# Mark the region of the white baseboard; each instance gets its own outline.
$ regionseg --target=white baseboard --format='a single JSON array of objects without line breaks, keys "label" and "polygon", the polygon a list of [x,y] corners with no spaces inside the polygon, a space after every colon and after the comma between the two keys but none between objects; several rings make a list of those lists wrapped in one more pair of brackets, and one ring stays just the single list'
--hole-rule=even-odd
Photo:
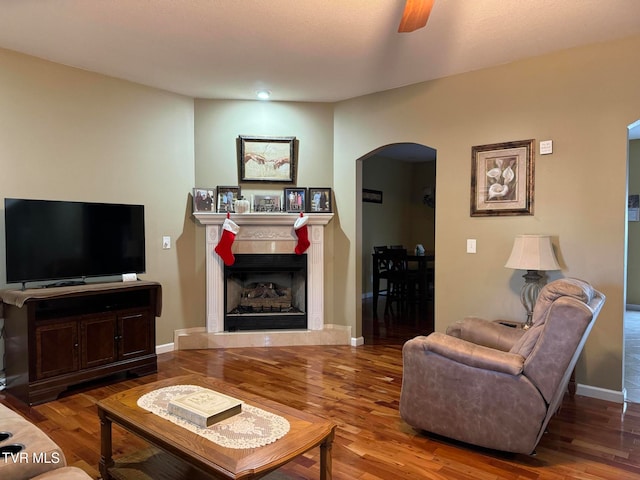
[{"label": "white baseboard", "polygon": [[172,342],[173,343],[169,343],[162,345],[157,345],[156,348],[156,354],[159,354],[166,353],[174,351],[174,343]]},{"label": "white baseboard", "polygon": [[587,385],[577,384],[576,390],[576,394],[598,399],[622,404],[625,400],[625,395],[624,391],[615,391]]},{"label": "white baseboard", "polygon": [[352,347],[356,347],[359,346],[364,345],[364,339],[361,335],[361,337],[351,337],[351,341],[350,339],[351,345]]}]

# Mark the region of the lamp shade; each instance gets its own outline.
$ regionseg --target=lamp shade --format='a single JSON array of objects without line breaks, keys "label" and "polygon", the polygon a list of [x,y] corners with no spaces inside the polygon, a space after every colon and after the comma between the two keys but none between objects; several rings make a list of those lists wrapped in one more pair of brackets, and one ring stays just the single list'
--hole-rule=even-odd
[{"label": "lamp shade", "polygon": [[526,270],[548,271],[561,269],[556,259],[551,242],[551,237],[548,235],[517,235],[515,239],[511,254],[505,265],[506,268]]}]

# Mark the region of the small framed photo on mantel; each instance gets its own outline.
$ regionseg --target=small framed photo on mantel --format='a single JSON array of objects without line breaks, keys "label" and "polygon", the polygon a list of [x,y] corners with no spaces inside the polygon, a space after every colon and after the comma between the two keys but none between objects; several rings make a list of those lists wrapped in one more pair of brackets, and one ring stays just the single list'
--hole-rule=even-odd
[{"label": "small framed photo on mantel", "polygon": [[251,208],[252,212],[261,213],[272,213],[281,212],[282,208],[282,193],[272,192],[274,193],[257,194],[251,195]]},{"label": "small framed photo on mantel", "polygon": [[306,202],[306,189],[302,188],[292,188],[290,189],[285,189],[284,192],[285,208],[286,212],[291,213],[296,213],[305,212]]},{"label": "small framed photo on mantel", "polygon": [[332,212],[332,203],[331,188],[325,187],[318,188],[310,187],[308,197],[308,210],[310,213],[317,212],[323,212],[328,213]]},{"label": "small framed photo on mantel", "polygon": [[231,213],[235,212],[235,202],[240,198],[240,194],[241,190],[239,186],[217,186],[217,213]]},{"label": "small framed photo on mantel", "polygon": [[215,193],[216,189],[211,187],[197,187],[193,189],[193,212],[215,212]]}]

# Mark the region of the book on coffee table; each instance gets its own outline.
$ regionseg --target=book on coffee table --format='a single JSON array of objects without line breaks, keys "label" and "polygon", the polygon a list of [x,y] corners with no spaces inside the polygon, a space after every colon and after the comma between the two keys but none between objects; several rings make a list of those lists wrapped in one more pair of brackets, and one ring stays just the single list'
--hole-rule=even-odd
[{"label": "book on coffee table", "polygon": [[209,389],[205,389],[170,400],[168,406],[168,412],[172,414],[180,417],[202,427],[208,427],[220,421],[241,413],[243,402],[234,398]]}]

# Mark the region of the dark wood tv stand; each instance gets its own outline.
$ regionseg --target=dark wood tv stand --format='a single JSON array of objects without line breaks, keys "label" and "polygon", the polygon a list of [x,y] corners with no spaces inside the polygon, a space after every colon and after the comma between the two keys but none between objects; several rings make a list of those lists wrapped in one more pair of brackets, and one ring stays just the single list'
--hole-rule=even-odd
[{"label": "dark wood tv stand", "polygon": [[4,310],[6,391],[29,405],[55,400],[69,386],[117,373],[142,375],[157,372],[157,357],[155,351],[155,318],[161,314],[161,285],[155,282],[136,281],[93,284],[55,288],[0,291]]}]

